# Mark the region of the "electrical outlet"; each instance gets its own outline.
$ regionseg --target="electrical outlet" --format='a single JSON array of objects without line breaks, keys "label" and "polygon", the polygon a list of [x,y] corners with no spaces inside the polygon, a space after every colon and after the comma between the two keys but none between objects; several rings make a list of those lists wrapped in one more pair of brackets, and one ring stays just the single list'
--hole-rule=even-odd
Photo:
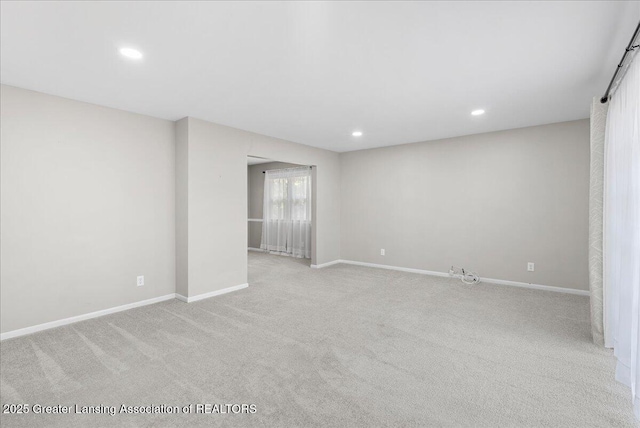
[{"label": "electrical outlet", "polygon": [[385,249],[381,249],[380,251],[380,255],[384,256],[385,254]]},{"label": "electrical outlet", "polygon": [[143,286],[144,284],[144,276],[137,276],[137,286]]},{"label": "electrical outlet", "polygon": [[527,265],[527,271],[532,272],[535,270],[535,264],[533,262],[529,262]]}]

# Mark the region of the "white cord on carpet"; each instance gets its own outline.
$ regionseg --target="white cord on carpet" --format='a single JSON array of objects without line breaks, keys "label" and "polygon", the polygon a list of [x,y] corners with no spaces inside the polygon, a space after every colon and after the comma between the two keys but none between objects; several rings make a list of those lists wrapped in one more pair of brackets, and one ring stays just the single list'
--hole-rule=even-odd
[{"label": "white cord on carpet", "polygon": [[449,274],[450,276],[460,278],[463,283],[470,285],[476,284],[480,282],[479,276],[474,272],[468,272],[463,268],[459,268],[452,265]]}]

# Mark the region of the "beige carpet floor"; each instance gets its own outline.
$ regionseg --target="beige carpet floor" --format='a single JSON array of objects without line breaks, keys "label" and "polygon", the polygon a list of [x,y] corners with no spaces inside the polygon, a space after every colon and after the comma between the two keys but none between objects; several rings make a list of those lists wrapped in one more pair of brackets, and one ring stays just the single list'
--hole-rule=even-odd
[{"label": "beige carpet floor", "polygon": [[337,426],[476,426],[480,427],[569,426],[634,426],[629,391],[613,380],[614,364],[611,352],[591,344],[588,297],[484,284],[469,287],[456,280],[342,264],[314,271],[301,260],[250,252],[250,288],[190,304],[169,301],[1,342],[0,402],[49,405],[122,406],[213,404],[256,404],[254,414],[70,414],[1,415],[1,427],[186,426]]}]

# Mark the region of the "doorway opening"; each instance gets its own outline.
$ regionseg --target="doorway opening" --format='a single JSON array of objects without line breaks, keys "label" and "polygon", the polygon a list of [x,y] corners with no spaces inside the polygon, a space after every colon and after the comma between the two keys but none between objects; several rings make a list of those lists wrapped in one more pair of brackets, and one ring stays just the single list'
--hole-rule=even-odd
[{"label": "doorway opening", "polygon": [[247,156],[248,231],[247,246],[249,252],[269,254],[271,256],[286,256],[293,262],[310,266],[315,259],[315,226],[316,222],[315,189],[315,166],[303,165],[252,156]]}]

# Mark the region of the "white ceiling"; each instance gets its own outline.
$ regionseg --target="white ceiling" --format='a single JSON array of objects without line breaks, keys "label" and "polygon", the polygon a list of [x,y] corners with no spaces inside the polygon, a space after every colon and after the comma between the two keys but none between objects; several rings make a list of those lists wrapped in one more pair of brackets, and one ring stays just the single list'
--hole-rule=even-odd
[{"label": "white ceiling", "polygon": [[[6,84],[173,120],[189,116],[331,150],[346,151],[577,119],[588,117],[591,96],[601,96],[640,17],[640,2],[291,2],[1,2],[1,81]],[[124,46],[141,49],[145,58],[137,62],[121,57],[117,51]],[[470,117],[471,109],[485,108],[485,116]],[[365,133],[360,139],[350,136],[355,129]]]}]

